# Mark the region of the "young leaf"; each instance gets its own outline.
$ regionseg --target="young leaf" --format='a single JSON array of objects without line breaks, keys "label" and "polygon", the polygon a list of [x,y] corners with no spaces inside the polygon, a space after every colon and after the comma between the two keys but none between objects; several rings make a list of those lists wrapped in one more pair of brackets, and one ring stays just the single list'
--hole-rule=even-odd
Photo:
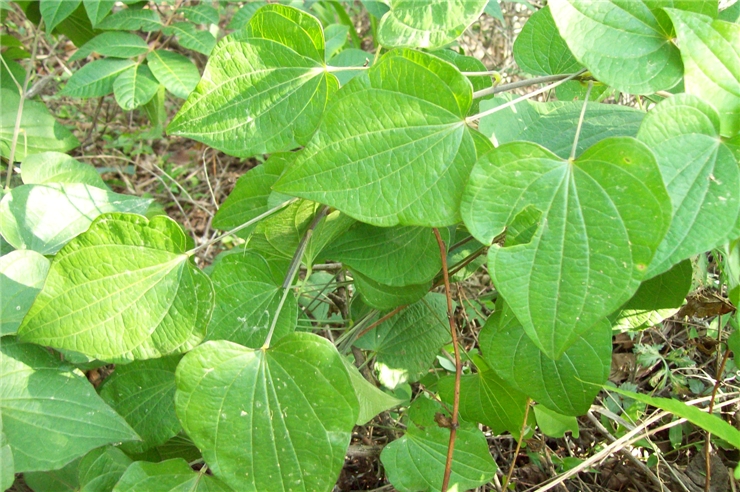
[{"label": "young leaf", "polygon": [[[356,67],[371,66],[373,61],[372,55],[365,51],[353,48],[348,48],[343,50],[331,58],[327,63],[328,66],[335,67]],[[348,70],[334,73],[341,86],[345,85],[352,79],[361,74],[361,70]]]},{"label": "young leaf", "polygon": [[134,9],[128,8],[119,11],[101,21],[96,27],[102,30],[116,30],[131,31],[142,30],[146,32],[156,31],[162,29],[163,25],[158,13],[154,10],[150,9]]},{"label": "young leaf", "polygon": [[88,98],[105,96],[113,92],[115,79],[125,71],[136,65],[135,61],[127,59],[101,59],[89,63],[74,73],[68,81],[66,86],[59,94],[72,97]]},{"label": "young leaf", "polygon": [[366,304],[376,309],[385,310],[390,310],[398,306],[411,304],[417,302],[431,289],[432,283],[431,281],[420,284],[408,285],[397,287],[379,283],[355,270],[351,270],[354,285]]},{"label": "young leaf", "polygon": [[151,463],[143,461],[138,461],[130,465],[113,489],[113,492],[132,492],[148,490],[156,490],[160,492],[177,492],[181,491],[196,492],[231,492],[232,489],[216,478],[205,473],[205,468],[200,472],[194,471],[184,459],[176,458],[157,463]]},{"label": "young leaf", "polygon": [[83,0],[84,7],[88,15],[88,17],[93,27],[96,27],[111,11],[115,4],[115,0]]},{"label": "young leaf", "polygon": [[14,188],[0,200],[0,231],[5,239],[17,249],[30,249],[43,254],[53,254],[60,250],[69,240],[87,230],[94,219],[104,213],[112,212],[145,213],[152,200],[119,194],[84,184],[74,183],[51,183],[49,184],[25,185]]},{"label": "young leaf", "polygon": [[214,36],[208,31],[203,31],[197,30],[193,24],[188,22],[178,22],[162,28],[162,32],[168,35],[176,35],[180,44],[185,48],[193,50],[206,55],[210,55],[216,43]]},{"label": "young leaf", "polygon": [[125,32],[110,31],[100,34],[81,47],[70,57],[69,61],[74,61],[83,59],[93,53],[97,53],[104,56],[119,58],[128,58],[147,53],[148,49],[147,43],[140,37],[133,33]]},{"label": "young leaf", "polygon": [[47,470],[61,467],[76,458],[97,447],[110,443],[139,439],[136,434],[123,419],[102,401],[86,378],[74,370],[73,366],[61,362],[42,347],[19,343],[11,337],[3,337],[0,346],[0,385],[3,389],[3,397],[0,401],[3,429],[12,450],[16,472]]},{"label": "young leaf", "polygon": [[213,220],[213,227],[225,230],[237,227],[267,211],[268,207],[268,198],[272,192],[271,187],[277,180],[285,168],[291,153],[275,153],[263,164],[252,168],[238,179],[232,191],[218,210]]},{"label": "young leaf", "polygon": [[226,341],[209,341],[187,354],[178,366],[176,404],[177,413],[187,433],[202,451],[206,462],[215,475],[236,490],[251,491],[266,491],[294,489],[309,490],[331,490],[344,462],[344,457],[359,410],[357,400],[342,358],[329,341],[309,333],[294,333],[283,338],[266,350],[254,350]]},{"label": "young leaf", "polygon": [[730,239],[740,211],[740,169],[737,161],[720,137],[720,119],[715,109],[694,95],[681,94],[663,101],[647,114],[637,137],[650,147],[656,158],[673,205],[673,220],[649,267],[647,274],[648,278],[663,272],[681,260],[716,247]]},{"label": "young leaf", "polygon": [[605,139],[588,149],[574,162],[562,160],[547,150],[529,142],[516,142],[503,145],[482,157],[473,170],[463,199],[462,214],[469,231],[481,242],[488,243],[528,207],[541,212],[540,224],[530,242],[502,247],[493,244],[488,253],[489,271],[497,288],[522,323],[527,334],[548,357],[556,359],[585,332],[631,297],[637,289],[671,220],[670,201],[654,157],[646,146],[633,138],[623,137]]},{"label": "young leaf", "polygon": [[103,360],[124,360],[154,358],[173,353],[182,353],[196,346],[203,338],[213,307],[213,289],[210,281],[193,263],[185,251],[187,238],[175,222],[164,216],[157,216],[150,220],[133,214],[107,214],[98,218],[87,232],[68,243],[55,257],[44,287],[19,329],[19,336],[26,341],[77,352]]},{"label": "young leaf", "polygon": [[314,132],[329,99],[338,88],[338,80],[324,69],[324,42],[321,27],[317,19],[294,8],[272,4],[263,7],[253,16],[248,26],[236,36],[223,40],[211,55],[202,80],[169,125],[168,131],[173,134],[190,137],[232,155],[246,157],[256,154],[287,150],[305,144]]},{"label": "young leaf", "polygon": [[332,24],[327,26],[325,30],[326,45],[325,50],[325,57],[328,61],[346,45],[349,32],[349,26],[341,24]]},{"label": "young leaf", "polygon": [[80,492],[101,492],[112,490],[120,478],[133,461],[121,449],[111,446],[106,446],[95,449],[83,457],[80,461],[78,467],[78,475]]},{"label": "young leaf", "polygon": [[123,110],[128,111],[132,110],[150,101],[156,93],[159,87],[159,82],[154,77],[147,65],[137,65],[131,67],[119,75],[114,82],[114,92],[116,100]]},{"label": "young leaf", "polygon": [[674,24],[677,34],[684,66],[684,82],[687,93],[696,95],[709,102],[719,111],[720,125],[720,134],[729,138],[740,133],[740,47],[740,25],[718,20],[714,20],[710,17],[674,9],[666,9]]},{"label": "young leaf", "polygon": [[44,22],[47,32],[51,33],[58,24],[72,14],[80,4],[81,0],[41,0],[39,6],[40,12]]},{"label": "young leaf", "polygon": [[[60,124],[52,117],[44,104],[33,100],[25,100],[23,108],[20,127],[22,136],[16,148],[15,160],[23,161],[27,155],[48,151],[66,152],[77,147],[79,142],[68,129]],[[0,155],[5,158],[9,158],[11,144],[15,129],[15,125],[20,99],[17,92],[3,88],[0,91]]]},{"label": "young leaf", "polygon": [[[259,222],[255,230],[255,234],[262,234],[273,250],[288,259],[292,258],[306,229],[311,222],[320,205],[306,200],[298,200],[279,212]],[[272,207],[278,204],[271,204],[268,200],[268,206]],[[278,202],[282,202],[282,196]],[[252,246],[252,239],[249,244]]]},{"label": "young leaf", "polygon": [[543,405],[535,405],[533,408],[537,423],[542,433],[549,437],[558,438],[562,438],[566,432],[571,432],[574,438],[579,438],[579,428],[577,419],[572,416],[567,416],[559,414],[549,409]]},{"label": "young leaf", "polygon": [[[500,144],[522,140],[537,143],[564,159],[569,158],[583,106],[583,101],[562,101],[540,102],[528,100],[494,114],[483,117],[479,125],[480,132]],[[589,102],[582,123],[576,153],[577,157],[587,148],[608,137],[621,136],[636,136],[645,113],[630,107],[611,104],[602,104]],[[513,96],[503,95],[480,102],[482,111],[504,104],[512,100]]]},{"label": "young leaf", "polygon": [[581,64],[576,60],[558,31],[549,8],[547,6],[532,14],[524,25],[513,46],[513,52],[516,62],[522,70],[533,75],[546,75],[567,74],[577,72],[582,68]]},{"label": "young leaf", "polygon": [[[484,72],[488,70],[484,64],[479,60],[471,56],[465,56],[451,49],[440,49],[442,50],[433,51],[432,54],[449,62],[454,65],[462,72]],[[467,76],[468,80],[470,81],[474,91],[479,91],[493,86],[491,76],[483,75],[485,76]],[[479,100],[474,100],[469,110],[468,114],[474,114],[479,112]]]},{"label": "young leaf", "polygon": [[[326,248],[321,256],[330,259],[341,262],[373,280],[379,283],[397,287],[428,282],[434,278],[441,268],[439,248],[431,229],[422,227],[394,227],[390,228],[376,227],[362,223],[358,223]],[[450,239],[443,229],[444,239]]]},{"label": "young leaf", "polygon": [[676,2],[672,0],[620,2],[616,0],[601,1],[579,0],[552,0],[549,5],[552,15],[559,30],[576,59],[588,68],[596,78],[622,91],[637,94],[648,94],[671,88],[679,82],[684,72],[679,51],[671,40],[674,36],[671,23],[662,8],[679,4],[683,9],[717,16],[717,1]]},{"label": "young leaf", "polygon": [[[257,348],[262,346],[272,323],[282,296],[284,275],[277,277],[266,259],[252,250],[242,253],[235,253],[224,257],[216,263],[211,276],[216,294],[214,313],[207,330],[207,340],[229,340],[248,347]],[[293,332],[297,323],[298,307],[295,295],[288,295],[280,313],[272,340],[277,340]],[[277,270],[287,271],[287,263],[283,264]]]},{"label": "young leaf", "polygon": [[428,370],[443,345],[449,342],[450,336],[446,322],[447,318],[444,296],[440,294],[428,294],[418,302],[406,308],[398,314],[371,330],[354,344],[360,348],[373,351],[376,355],[376,366],[379,371],[379,380],[384,386],[393,389],[403,383],[417,380],[424,371]]},{"label": "young leaf", "polygon": [[[514,388],[503,380],[492,370],[482,367],[478,367],[478,374],[464,375],[461,380],[460,391],[460,414],[463,419],[469,422],[481,423],[491,428],[496,435],[508,431],[515,436],[519,436],[525,416],[527,397],[524,393]],[[439,380],[439,390],[441,398],[449,404],[453,402],[454,392],[454,376],[449,376]]]},{"label": "young leaf", "polygon": [[45,280],[50,266],[50,261],[41,254],[28,250],[17,250],[0,257],[0,297],[0,336],[15,333],[21,322],[33,303]]},{"label": "young leaf", "polygon": [[170,51],[160,50],[155,50],[147,55],[148,65],[153,74],[166,89],[179,98],[187,98],[196,86],[200,79],[200,75],[196,66],[188,59],[182,55]]},{"label": "young leaf", "polygon": [[403,400],[398,399],[381,390],[364,378],[357,368],[345,358],[343,358],[346,367],[356,395],[359,403],[359,413],[356,425],[363,425],[367,423],[376,416],[382,412],[399,405],[403,404]]},{"label": "young leaf", "polygon": [[469,81],[453,66],[429,54],[407,50],[396,50],[387,54],[363,76],[357,77],[344,87],[326,113],[315,136],[273,188],[277,191],[325,203],[360,221],[383,227],[397,225],[446,226],[459,221],[459,203],[464,186],[477,154],[475,132],[463,121],[472,103],[472,88]]},{"label": "young leaf", "polygon": [[[380,457],[388,477],[394,488],[402,492],[428,492],[440,490],[443,480],[450,430],[438,426],[434,421],[419,423],[412,422],[408,424],[407,430],[403,437],[392,442],[383,449]],[[457,431],[450,478],[450,490],[470,490],[485,484],[493,478],[497,468],[489,451],[485,437],[480,430],[469,425],[463,425]],[[439,413],[443,412],[442,406],[436,405]]]},{"label": "young leaf", "polygon": [[119,364],[111,376],[105,380],[100,393],[101,398],[126,420],[141,438],[142,442],[123,443],[122,448],[129,453],[140,453],[150,448],[162,445],[181,431],[181,426],[175,413],[174,401],[175,389],[175,369],[181,357],[176,355],[168,357],[133,362],[129,364]]},{"label": "young leaf", "polygon": [[598,385],[605,383],[610,373],[611,361],[611,325],[603,319],[585,336],[579,336],[574,344],[569,347],[560,359],[554,361],[541,352],[529,338],[507,304],[502,300],[497,303],[496,312],[490,317],[480,333],[480,346],[484,359],[497,374],[507,383],[536,401],[564,415],[577,416],[587,412],[599,390]]},{"label": "young leaf", "polygon": [[68,155],[60,152],[43,152],[30,155],[23,160],[21,168],[21,176],[24,184],[76,183],[85,184],[103,189],[108,189],[94,166],[80,162]]},{"label": "young leaf", "polygon": [[412,47],[433,49],[441,47],[453,41],[461,35],[466,28],[480,16],[489,0],[430,0],[422,2],[414,0],[391,0],[387,3],[391,10],[383,16],[378,27],[377,35],[379,44],[386,47]]}]

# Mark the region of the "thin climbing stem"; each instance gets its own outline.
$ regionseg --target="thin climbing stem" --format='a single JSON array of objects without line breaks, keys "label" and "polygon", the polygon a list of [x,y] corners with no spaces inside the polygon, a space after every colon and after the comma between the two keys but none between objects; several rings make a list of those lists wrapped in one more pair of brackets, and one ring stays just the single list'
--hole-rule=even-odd
[{"label": "thin climbing stem", "polygon": [[[717,393],[722,382],[724,370],[731,351],[729,347],[725,351],[723,357],[716,374],[715,382],[710,399],[708,413],[711,415],[713,411]],[[709,492],[711,484],[711,433],[707,430],[705,438],[705,457],[705,482],[704,491]]]},{"label": "thin climbing stem", "polygon": [[509,483],[510,483],[515,467],[518,455],[521,448],[521,444],[526,430],[531,401],[528,397],[526,400],[524,417],[519,437],[509,469],[507,474],[502,485],[502,491],[506,491]]},{"label": "thin climbing stem", "polygon": [[433,232],[435,236],[439,247],[442,264],[442,272],[444,281],[447,306],[447,314],[453,346],[455,361],[455,374],[453,404],[450,429],[450,434],[441,491],[446,492],[448,488],[451,474],[452,459],[453,457],[457,430],[459,426],[458,418],[460,395],[460,387],[462,371],[462,366],[457,336],[457,329],[454,316],[449,277],[447,266],[447,253],[445,244],[441,237],[438,229],[434,227]]},{"label": "thin climbing stem", "polygon": [[[32,72],[35,64],[39,41],[40,34],[43,28],[43,19],[36,28],[32,45],[32,52],[26,69],[25,78],[19,92],[20,99],[16,115],[16,119],[8,157],[8,167],[6,176],[5,191],[10,189],[11,180],[13,172],[15,157],[22,119],[24,103],[26,98]],[[12,73],[9,69],[8,73]]]},{"label": "thin climbing stem", "polygon": [[[538,84],[555,82],[563,80],[573,76],[573,74],[562,74],[558,75],[552,75],[528,79],[516,81],[511,83],[493,86],[473,93],[474,99],[509,91]],[[463,74],[469,75],[470,73],[463,72]]]},{"label": "thin climbing stem", "polygon": [[593,86],[593,82],[589,81],[588,87],[584,98],[584,102],[581,111],[577,125],[574,139],[570,155],[570,160],[573,161],[576,156],[577,147],[588,103],[591,91]]},{"label": "thin climbing stem", "polygon": [[296,275],[300,267],[302,258],[314,230],[318,224],[326,215],[329,209],[329,206],[324,206],[316,215],[304,234],[294,254],[282,285],[283,293],[276,310],[272,318],[271,324],[262,349],[266,350],[269,346],[277,324],[278,319],[288,295],[290,294],[292,285]]},{"label": "thin climbing stem", "polygon": [[248,221],[243,224],[209,240],[190,250],[186,254],[190,256],[222,240],[222,239],[248,227],[264,219],[285,208],[299,199],[297,198],[293,198],[274,207]]},{"label": "thin climbing stem", "polygon": [[477,114],[469,117],[464,121],[469,124],[484,117],[515,105],[525,100],[530,99],[538,95],[546,92],[556,87],[585,73],[586,69],[584,69],[579,72],[570,75],[565,78],[541,88],[508,102]]}]

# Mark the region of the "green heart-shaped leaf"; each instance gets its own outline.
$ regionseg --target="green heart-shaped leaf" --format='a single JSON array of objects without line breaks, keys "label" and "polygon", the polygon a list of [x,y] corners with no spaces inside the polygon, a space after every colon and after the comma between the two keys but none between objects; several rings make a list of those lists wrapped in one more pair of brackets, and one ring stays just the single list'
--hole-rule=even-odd
[{"label": "green heart-shaped leaf", "polygon": [[185,431],[203,452],[204,459],[214,474],[233,488],[240,491],[331,490],[344,463],[344,456],[360,409],[348,374],[340,355],[329,341],[309,333],[294,333],[283,338],[266,350],[254,350],[226,341],[209,341],[184,356],[177,370],[176,409]]},{"label": "green heart-shaped leaf", "polygon": [[513,46],[513,53],[516,61],[521,69],[533,75],[549,75],[573,73],[579,71],[583,66],[576,60],[558,31],[549,8],[545,7],[533,13],[524,25]]},{"label": "green heart-shaped leaf", "polygon": [[490,149],[490,142],[465,124],[465,117],[472,102],[471,84],[455,67],[431,55],[409,50],[396,50],[387,54],[364,75],[356,77],[342,89],[324,117],[315,136],[273,188],[278,191],[328,204],[361,221],[377,226],[410,225],[445,227],[459,221],[459,202],[464,185],[480,146],[482,151]]},{"label": "green heart-shaped leaf", "polygon": [[550,359],[531,341],[506,303],[499,301],[496,311],[489,319],[480,333],[480,346],[485,360],[495,372],[509,384],[539,403],[564,415],[576,416],[585,414],[610,374],[611,360],[611,325],[603,319],[585,336],[579,336],[557,361]]},{"label": "green heart-shaped leaf", "polygon": [[243,157],[292,149],[306,143],[314,132],[330,98],[338,88],[337,78],[325,71],[323,30],[317,19],[297,9],[280,5],[267,5],[255,13],[246,29],[220,42],[211,54],[202,79],[168,127],[170,133],[195,139],[232,155]]},{"label": "green heart-shaped leaf", "polygon": [[674,24],[677,34],[684,66],[684,80],[686,92],[694,94],[711,103],[719,111],[721,135],[730,137],[740,132],[740,25],[719,20],[714,20],[710,17],[674,9],[666,9]]},{"label": "green heart-shaped leaf", "polygon": [[648,269],[648,277],[667,271],[670,267],[684,259],[716,247],[733,238],[732,234],[740,211],[740,168],[731,151],[720,139],[720,119],[714,109],[696,96],[681,94],[664,100],[648,113],[638,133],[638,138],[649,146],[655,155],[673,205],[673,220]]},{"label": "green heart-shaped leaf", "polygon": [[521,214],[536,211],[540,214],[536,231],[529,242],[501,247],[493,244],[488,253],[490,274],[497,289],[507,301],[529,336],[547,356],[556,359],[585,332],[631,297],[637,289],[671,220],[670,200],[654,157],[646,146],[633,138],[623,137],[605,139],[588,149],[574,162],[563,160],[535,144],[520,142],[503,145],[479,159],[471,175],[462,204],[463,218],[470,232],[482,242],[489,243]]},{"label": "green heart-shaped leaf", "polygon": [[187,462],[181,457],[156,463],[138,461],[130,465],[113,489],[113,492],[131,492],[149,490],[156,490],[162,492],[231,492],[232,489],[219,480],[203,471],[199,472],[193,470]]},{"label": "green heart-shaped leaf", "polygon": [[412,0],[389,0],[388,5],[391,9],[381,19],[377,33],[379,44],[383,46],[394,47],[413,47],[434,49],[445,45],[455,40],[471,24],[480,16],[489,0],[428,0],[424,1]]},{"label": "green heart-shaped leaf", "polygon": [[100,360],[143,359],[184,352],[196,346],[202,340],[213,309],[213,288],[209,279],[194,264],[185,250],[188,239],[175,222],[164,216],[157,216],[150,220],[132,214],[107,214],[98,218],[87,232],[68,243],[54,258],[45,284],[18,331],[22,340],[62,349],[75,351]]},{"label": "green heart-shaped leaf", "polygon": [[100,399],[92,385],[73,366],[61,362],[42,347],[17,342],[11,337],[3,337],[0,346],[0,385],[3,389],[3,396],[0,400],[0,414],[2,418],[2,429],[12,450],[16,472],[57,469],[93,449],[114,442],[138,440],[138,436],[127,423]]},{"label": "green heart-shaped leaf", "polygon": [[624,2],[616,0],[593,1],[589,0],[552,0],[548,4],[559,31],[577,60],[587,67],[596,78],[622,91],[637,94],[648,94],[673,87],[679,82],[683,74],[683,68],[678,48],[672,42],[673,28],[669,18],[662,8],[677,6],[683,9],[717,16],[717,1],[710,0],[688,1],[660,0],[654,1],[640,0]]}]

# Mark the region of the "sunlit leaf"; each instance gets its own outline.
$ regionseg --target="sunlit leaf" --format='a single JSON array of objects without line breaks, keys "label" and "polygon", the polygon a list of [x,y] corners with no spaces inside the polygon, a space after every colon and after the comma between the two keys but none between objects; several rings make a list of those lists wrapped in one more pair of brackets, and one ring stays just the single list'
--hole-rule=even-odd
[{"label": "sunlit leaf", "polygon": [[0,257],[0,303],[0,335],[5,335],[15,333],[18,327],[31,306],[38,293],[41,289],[48,273],[50,261],[41,254],[28,250],[17,250]]}]

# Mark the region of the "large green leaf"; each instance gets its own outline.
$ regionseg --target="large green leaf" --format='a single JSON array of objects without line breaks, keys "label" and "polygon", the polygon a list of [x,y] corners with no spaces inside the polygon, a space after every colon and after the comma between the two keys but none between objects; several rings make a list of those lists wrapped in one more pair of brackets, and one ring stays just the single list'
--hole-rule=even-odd
[{"label": "large green leaf", "polygon": [[25,184],[72,183],[80,183],[104,189],[107,187],[94,166],[80,162],[68,155],[60,152],[43,152],[27,156],[23,161],[21,168],[21,177]]},{"label": "large green leaf", "polygon": [[403,404],[403,400],[398,399],[381,390],[364,378],[357,368],[345,358],[343,358],[353,386],[356,395],[359,403],[359,412],[357,421],[357,425],[363,425],[367,423],[377,415],[384,411],[397,406]]},{"label": "large green leaf", "polygon": [[128,58],[138,56],[148,52],[148,45],[142,38],[132,33],[126,32],[108,31],[97,36],[81,47],[70,57],[69,61],[74,61],[83,59],[93,53],[118,58]]},{"label": "large green leaf", "polygon": [[632,298],[623,305],[621,309],[632,309],[653,310],[680,307],[691,288],[693,272],[692,261],[687,259],[675,265],[668,271],[644,281]]},{"label": "large green leaf", "polygon": [[721,135],[730,137],[740,132],[740,25],[719,20],[714,20],[710,17],[668,8],[668,12],[673,21],[677,34],[684,66],[684,83],[687,92],[698,96],[714,105],[719,113]]},{"label": "large green leaf", "polygon": [[155,50],[147,55],[148,65],[153,74],[166,89],[176,96],[182,98],[187,98],[196,86],[200,79],[200,75],[196,66],[187,58],[182,55],[170,51],[160,50]]},{"label": "large green leaf", "polygon": [[[528,402],[526,394],[516,389],[498,376],[494,371],[481,365],[478,373],[462,376],[460,386],[460,414],[463,419],[469,422],[481,423],[491,428],[496,435],[508,431],[516,437],[520,434]],[[449,376],[439,380],[439,392],[444,401],[451,405],[454,397],[454,376]]]},{"label": "large green leaf", "polygon": [[268,207],[268,199],[272,191],[271,188],[283,171],[291,154],[275,153],[263,164],[251,169],[238,179],[232,191],[220,207],[213,219],[213,227],[226,230],[237,227],[267,211]]},{"label": "large green leaf", "polygon": [[[480,121],[479,128],[482,133],[499,144],[523,140],[539,144],[564,159],[569,158],[583,106],[583,101],[564,101],[540,102],[527,100],[516,105],[484,117]],[[616,136],[636,136],[645,113],[634,108],[612,104],[601,104],[589,101],[582,123],[576,152],[577,156],[585,150],[604,138]],[[504,104],[512,100],[513,96],[503,95],[480,102],[482,111]]]},{"label": "large green leaf", "polygon": [[[394,488],[402,492],[430,492],[440,490],[442,483],[449,440],[449,429],[439,427],[433,420],[425,419],[420,422],[409,422],[405,435],[385,446],[380,457],[389,479]],[[495,474],[497,467],[490,454],[485,436],[480,430],[468,424],[463,424],[457,431],[450,478],[450,490],[470,490],[489,482]],[[420,402],[432,403],[422,398],[414,402],[413,406],[418,406]],[[442,407],[436,404],[437,413],[444,413]]]},{"label": "large green leaf", "polygon": [[[60,124],[52,117],[44,104],[31,100],[25,100],[21,117],[20,130],[14,160],[23,161],[27,155],[48,151],[66,152],[77,147],[79,142],[70,131]],[[0,155],[6,159],[10,157],[10,149],[14,133],[20,99],[17,92],[3,88],[0,91]]]},{"label": "large green leaf", "polygon": [[170,35],[176,35],[181,46],[187,49],[194,50],[207,56],[210,55],[213,49],[216,44],[216,40],[212,34],[208,31],[197,30],[193,24],[188,22],[177,22],[162,29],[163,33]]},{"label": "large green leaf", "polygon": [[583,67],[573,56],[564,40],[560,35],[554,21],[549,7],[545,7],[532,14],[524,25],[513,46],[513,52],[516,62],[522,70],[534,75],[549,75],[575,73]]},{"label": "large green leaf", "polygon": [[[11,488],[15,480],[15,467],[11,448],[4,433],[0,431],[0,489],[7,490]],[[2,422],[0,419],[0,429],[2,426]]]},{"label": "large green leaf", "polygon": [[601,384],[605,383],[610,373],[611,361],[611,325],[605,320],[600,321],[587,336],[579,336],[574,344],[570,346],[559,360],[555,361],[547,357],[529,338],[507,304],[499,300],[496,312],[490,317],[480,334],[480,347],[485,360],[495,372],[509,384],[539,403],[564,415],[576,416],[585,414],[592,404]]},{"label": "large green leaf", "polygon": [[[216,263],[211,276],[216,294],[213,316],[207,330],[207,340],[229,340],[248,347],[257,348],[262,347],[282,297],[284,276],[276,276],[267,260],[256,252],[247,250],[243,253],[237,253],[226,256]],[[297,301],[294,295],[288,295],[278,316],[273,341],[293,332],[296,326],[298,313]],[[287,270],[287,263],[277,270]]]},{"label": "large green leaf", "polygon": [[78,477],[80,488],[80,492],[108,492],[113,488],[132,462],[132,461],[121,449],[111,446],[106,446],[95,449],[83,457],[80,461],[78,467]]},{"label": "large green leaf", "polygon": [[12,450],[16,472],[43,470],[58,468],[97,447],[110,443],[139,439],[136,434],[123,419],[102,401],[86,378],[74,370],[73,366],[61,362],[42,347],[18,343],[10,337],[2,337],[0,345],[0,410],[4,432]]},{"label": "large green leaf", "polygon": [[344,87],[326,113],[315,136],[273,188],[278,191],[328,204],[357,219],[378,226],[408,225],[447,226],[459,221],[459,204],[465,182],[476,158],[478,145],[491,145],[486,139],[466,125],[464,120],[472,101],[472,88],[469,81],[453,66],[431,55],[409,50],[396,50],[387,54],[363,76],[357,77]]},{"label": "large green leaf", "polygon": [[116,100],[121,108],[126,111],[132,110],[149,102],[155,95],[159,87],[159,83],[147,65],[139,65],[131,67],[119,75],[114,82],[114,92]]},{"label": "large green leaf", "polygon": [[62,21],[71,15],[77,8],[82,0],[41,0],[39,6],[41,15],[44,21],[47,32],[51,33],[56,26]]},{"label": "large green leaf", "polygon": [[430,282],[441,269],[440,251],[435,237],[431,229],[422,227],[394,227],[390,228],[376,227],[362,223],[358,223],[324,250],[322,257],[341,262],[373,280],[379,283],[396,287]]},{"label": "large green leaf", "polygon": [[0,232],[7,241],[17,249],[31,249],[43,254],[53,254],[60,250],[69,240],[87,230],[94,219],[103,213],[114,212],[126,212],[144,214],[152,200],[119,194],[90,185],[74,183],[50,183],[44,184],[23,185],[15,188],[0,201]]},{"label": "large green leaf", "polygon": [[287,150],[306,144],[316,128],[329,99],[338,88],[338,79],[324,70],[324,41],[321,26],[317,19],[296,9],[280,5],[268,5],[261,8],[252,18],[248,26],[235,37],[227,38],[218,44],[209,58],[203,78],[168,127],[170,133],[190,137],[234,156],[247,157],[256,154]]},{"label": "large green leaf", "polygon": [[444,345],[449,342],[450,336],[447,320],[446,306],[444,296],[440,294],[429,294],[418,302],[406,308],[398,314],[371,330],[354,344],[360,348],[373,351],[376,355],[376,367],[379,372],[379,381],[385,386],[392,389],[405,382],[418,380],[421,375],[430,368],[436,356]]},{"label": "large green leaf", "polygon": [[42,255],[33,251],[25,250],[17,250],[0,257],[0,303],[0,335],[14,334],[31,306],[38,293],[41,289],[46,278],[50,264],[49,260]]},{"label": "large green leaf", "polygon": [[81,459],[80,457],[61,468],[49,471],[33,472],[27,472],[23,474],[23,478],[26,484],[34,491],[74,492],[79,492],[78,466]]},{"label": "large green leaf", "polygon": [[181,427],[176,415],[174,406],[175,384],[175,370],[181,356],[171,356],[151,360],[135,361],[129,364],[119,364],[112,375],[104,381],[100,396],[120,415],[124,418],[138,434],[144,442],[123,443],[123,449],[130,453],[140,453],[151,447],[162,445],[181,431]]},{"label": "large green leaf", "polygon": [[103,59],[90,62],[74,73],[68,81],[66,86],[59,94],[72,97],[87,98],[104,96],[113,92],[115,79],[125,71],[136,65],[135,60],[125,59]]},{"label": "large green leaf", "polygon": [[178,366],[176,403],[177,413],[185,430],[202,451],[206,462],[215,475],[237,491],[276,491],[293,490],[330,491],[337,479],[358,413],[359,408],[349,376],[340,355],[329,341],[309,333],[294,333],[283,338],[266,350],[254,350],[226,341],[209,341],[187,354]]},{"label": "large green leaf", "polygon": [[185,459],[179,458],[169,460],[157,463],[151,463],[143,461],[138,461],[130,465],[114,488],[112,492],[134,492],[148,490],[162,492],[231,492],[232,489],[216,478],[205,473],[205,468],[200,472],[194,471]]},{"label": "large green leaf", "polygon": [[656,158],[673,205],[673,220],[647,272],[648,277],[662,273],[681,260],[724,244],[730,238],[740,211],[740,168],[731,151],[720,139],[720,118],[715,110],[696,96],[681,94],[664,100],[648,113],[637,137],[650,147]]},{"label": "large green leaf", "polygon": [[133,214],[108,214],[98,218],[87,232],[68,243],[55,257],[45,284],[19,330],[19,335],[26,341],[78,352],[101,360],[144,359],[188,351],[202,341],[213,307],[213,289],[210,281],[193,263],[190,257],[184,253],[188,239],[175,222],[164,216],[157,216],[150,220]]},{"label": "large green leaf", "polygon": [[478,18],[487,4],[487,0],[429,0],[425,1],[411,0],[388,0],[388,5],[391,9],[382,18],[378,27],[377,35],[379,44],[388,47],[413,47],[434,49],[445,45],[453,41],[462,34],[464,30]]},{"label": "large green leaf", "polygon": [[644,0],[623,2],[619,0],[593,1],[587,0],[551,0],[549,4],[553,18],[575,58],[588,68],[596,78],[622,91],[638,94],[648,94],[673,87],[679,82],[683,74],[683,67],[679,50],[671,41],[674,36],[673,27],[667,15],[662,9],[666,7],[676,7],[686,10],[717,16],[717,0],[662,0],[650,1]]},{"label": "large green leaf", "polygon": [[481,158],[474,168],[463,199],[462,214],[468,229],[480,242],[489,243],[498,233],[532,215],[531,237],[516,244],[493,245],[488,252],[489,271],[497,289],[507,301],[529,336],[547,356],[556,359],[585,332],[631,297],[637,289],[671,220],[670,200],[654,157],[646,146],[633,138],[621,137],[602,140],[587,150],[574,162],[562,160],[542,147],[526,142],[504,144]]},{"label": "large green leaf", "polygon": [[[480,60],[471,56],[465,56],[451,49],[442,49],[431,52],[432,54],[449,62],[456,66],[461,72],[486,72],[488,69]],[[493,83],[490,75],[473,75],[467,77],[471,83],[474,91],[478,91],[492,87]],[[476,114],[479,110],[479,100],[475,99],[470,108],[468,114]]]}]

